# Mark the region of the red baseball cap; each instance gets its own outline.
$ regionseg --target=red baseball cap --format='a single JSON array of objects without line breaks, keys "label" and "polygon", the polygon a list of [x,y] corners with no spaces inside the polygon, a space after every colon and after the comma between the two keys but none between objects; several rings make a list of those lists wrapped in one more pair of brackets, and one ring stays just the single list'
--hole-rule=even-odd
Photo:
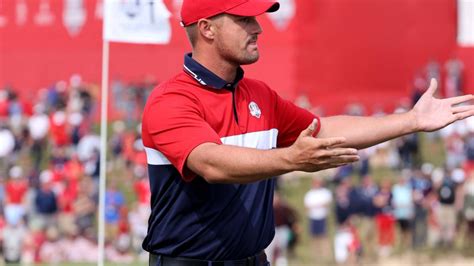
[{"label": "red baseball cap", "polygon": [[240,16],[257,16],[267,12],[274,12],[278,10],[280,5],[277,1],[265,0],[183,0],[181,11],[181,25],[185,27],[197,22],[199,19],[208,18],[224,13]]}]

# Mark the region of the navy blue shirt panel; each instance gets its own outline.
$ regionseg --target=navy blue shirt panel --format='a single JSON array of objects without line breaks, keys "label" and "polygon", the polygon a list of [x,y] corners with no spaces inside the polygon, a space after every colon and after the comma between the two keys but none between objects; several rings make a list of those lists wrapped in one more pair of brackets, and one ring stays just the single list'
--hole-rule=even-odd
[{"label": "navy blue shirt panel", "polygon": [[199,177],[190,182],[183,182],[178,171],[171,165],[148,165],[149,169],[152,196],[151,201],[152,211],[149,222],[148,234],[143,243],[143,248],[152,253],[164,255],[211,260],[231,260],[244,258],[254,255],[268,246],[274,235],[274,222],[272,202],[275,180],[270,179],[250,184],[209,184],[203,178]]}]

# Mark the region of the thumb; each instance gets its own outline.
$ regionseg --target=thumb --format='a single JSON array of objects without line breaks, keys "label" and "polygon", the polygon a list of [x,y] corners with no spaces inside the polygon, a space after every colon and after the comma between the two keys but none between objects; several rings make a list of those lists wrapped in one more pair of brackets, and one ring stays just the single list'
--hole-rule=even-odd
[{"label": "thumb", "polygon": [[310,124],[306,129],[302,131],[300,135],[303,136],[310,136],[312,137],[317,127],[318,121],[317,119],[313,119],[313,120]]},{"label": "thumb", "polygon": [[433,96],[435,93],[437,89],[438,84],[436,79],[434,78],[433,77],[430,81],[430,85],[426,92],[428,95]]}]

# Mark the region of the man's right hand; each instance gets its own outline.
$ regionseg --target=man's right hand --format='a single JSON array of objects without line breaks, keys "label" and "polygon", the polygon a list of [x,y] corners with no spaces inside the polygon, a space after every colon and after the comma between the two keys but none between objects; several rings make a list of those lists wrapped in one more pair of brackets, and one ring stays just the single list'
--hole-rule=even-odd
[{"label": "man's right hand", "polygon": [[291,169],[301,171],[312,172],[330,168],[338,167],[358,161],[360,159],[357,152],[357,149],[351,148],[340,148],[346,141],[346,139],[342,137],[320,138],[313,137],[313,133],[317,127],[318,120],[314,119],[310,125],[304,130],[300,134],[296,141],[288,149],[288,162],[292,165]]}]

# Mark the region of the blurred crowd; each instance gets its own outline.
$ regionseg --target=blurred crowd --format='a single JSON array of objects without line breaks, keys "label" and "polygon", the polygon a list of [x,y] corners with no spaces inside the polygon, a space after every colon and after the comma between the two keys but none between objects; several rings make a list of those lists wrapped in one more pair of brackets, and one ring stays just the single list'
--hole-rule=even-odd
[{"label": "blurred crowd", "polygon": [[[341,167],[323,174],[317,173],[312,177],[312,187],[303,198],[309,228],[303,230],[298,226],[294,214],[287,215],[286,223],[279,226],[290,232],[280,236],[278,230],[271,249],[267,250],[275,265],[288,265],[287,253],[291,253],[290,241],[282,241],[286,235],[309,234],[311,241],[311,250],[318,262],[345,264],[355,264],[365,261],[373,262],[393,254],[397,251],[436,250],[463,249],[474,255],[474,118],[470,118],[451,125],[437,132],[411,134],[359,151],[361,159],[358,163]],[[413,93],[410,100],[404,100],[394,111],[395,113],[408,111],[421,96],[431,78],[441,79],[439,64],[433,61],[427,64],[426,69],[415,76],[413,84]],[[446,80],[441,94],[451,97],[462,95],[462,63],[452,58],[446,64]],[[353,104],[347,107],[347,115],[367,115],[364,106]],[[275,212],[279,213],[283,209],[292,209],[288,203],[282,203],[281,195],[277,195],[278,199],[275,203]],[[299,99],[305,108],[311,109],[309,102]],[[377,178],[373,177],[374,169],[378,169]],[[373,116],[381,115],[380,111],[375,111]],[[440,161],[438,167],[431,163]],[[294,209],[285,213],[296,213]],[[426,151],[422,155],[422,145]],[[441,143],[442,147],[435,149]]]},{"label": "blurred crowd", "polygon": [[[298,227],[298,212],[286,202],[281,193],[276,192],[274,200],[276,231],[275,239],[266,251],[269,259],[277,265],[288,265],[288,257],[295,252],[294,248],[303,234],[311,235],[311,248],[315,254],[329,255],[328,261],[342,263],[389,256],[397,246],[417,248],[434,247],[452,247],[460,243],[465,246],[473,245],[474,235],[474,119],[469,119],[452,125],[438,132],[422,135],[429,152],[445,153],[435,156],[445,158],[443,166],[428,163],[421,153],[421,134],[413,134],[360,151],[361,161],[356,164],[339,168],[329,175],[318,174],[304,199],[309,225],[307,229]],[[67,81],[59,81],[49,87],[19,96],[13,88],[7,87],[0,89],[0,255],[6,263],[30,264],[35,263],[57,264],[63,262],[96,262],[98,257],[97,227],[100,157],[100,141],[98,127],[99,86],[82,81],[80,75],[74,75]],[[121,117],[109,123],[107,181],[105,208],[106,236],[106,260],[116,263],[132,263],[137,261],[147,261],[148,257],[141,247],[141,243],[146,234],[149,211],[150,191],[139,123],[143,106],[156,81],[148,78],[140,82],[127,84],[117,80],[111,83],[112,118]],[[414,104],[426,88],[429,77],[444,78],[443,94],[449,97],[462,94],[462,63],[454,59],[445,64],[446,75],[441,75],[439,64],[433,61],[414,78],[412,100],[403,102],[394,112],[404,112]],[[373,178],[373,168],[390,168],[397,174],[396,178],[383,177]],[[365,115],[364,107],[355,104],[348,107],[347,113],[353,115]],[[313,110],[308,101],[300,98],[296,103]],[[442,143],[446,146],[442,150],[429,149],[437,143]],[[334,217],[334,225],[329,224],[330,217]],[[382,115],[382,111],[376,111],[373,115]]]},{"label": "blurred crowd", "polygon": [[[0,90],[0,253],[6,263],[23,263],[96,262],[98,257],[97,232],[97,214],[100,159],[100,138],[96,131],[98,119],[97,112],[99,87],[83,82],[80,76],[74,74],[68,82],[60,81],[51,86],[20,97],[13,88],[6,87]],[[149,211],[150,191],[146,173],[146,158],[141,141],[139,126],[140,110],[146,99],[146,94],[155,86],[149,81],[124,85],[117,80],[112,85],[113,104],[126,114],[125,119],[110,124],[111,132],[109,139],[108,170],[108,180],[105,203],[106,243],[106,259],[113,262],[132,262],[147,257],[141,247],[141,242],[146,234]]]},{"label": "blurred crowd", "polygon": [[[379,259],[391,256],[398,251],[435,250],[465,250],[474,256],[474,161],[466,141],[461,149],[462,153],[458,154],[460,160],[454,164],[437,167],[430,163],[419,164],[410,160],[412,167],[400,169],[407,162],[402,162],[400,145],[398,141],[384,145],[368,152],[367,161],[340,168],[330,174],[312,176],[312,187],[305,195],[303,201],[305,207],[308,227],[302,229],[293,208],[277,193],[274,207],[276,217],[282,212],[287,214],[284,218],[276,219],[277,229],[276,236],[268,252],[275,265],[288,265],[288,256],[291,252],[291,240],[304,233],[310,237],[310,249],[319,263],[355,264],[365,261],[373,262]],[[380,176],[375,180],[370,169],[380,167],[396,167],[393,171],[400,174],[394,177]],[[466,137],[474,135],[474,127],[462,136]],[[395,158],[390,158],[389,153],[394,153]],[[286,230],[281,235],[278,230]],[[395,161],[397,165],[390,165]]]}]

